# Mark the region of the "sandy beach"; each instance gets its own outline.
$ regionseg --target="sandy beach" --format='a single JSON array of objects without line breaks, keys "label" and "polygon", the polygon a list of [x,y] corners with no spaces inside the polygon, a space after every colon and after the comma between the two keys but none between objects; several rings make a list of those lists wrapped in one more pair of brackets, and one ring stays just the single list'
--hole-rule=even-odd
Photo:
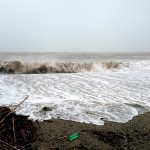
[{"label": "sandy beach", "polygon": [[[33,145],[37,147],[38,149],[43,150],[47,149],[51,150],[55,149],[62,150],[76,150],[80,149],[85,150],[143,150],[149,150],[150,148],[150,112],[148,112],[138,116],[132,117],[134,118],[126,123],[118,123],[107,121],[105,121],[105,124],[101,126],[70,121],[63,120],[59,119],[49,120],[41,122],[36,122],[34,123],[37,128],[37,137],[35,142]],[[79,133],[79,137],[73,141],[69,141],[68,136],[73,134],[75,133]]]}]

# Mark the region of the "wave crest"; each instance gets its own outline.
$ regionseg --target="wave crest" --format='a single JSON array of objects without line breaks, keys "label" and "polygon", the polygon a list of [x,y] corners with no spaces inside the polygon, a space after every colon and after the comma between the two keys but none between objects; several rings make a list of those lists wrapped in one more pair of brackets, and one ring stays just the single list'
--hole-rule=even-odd
[{"label": "wave crest", "polygon": [[57,62],[49,63],[51,62],[39,63],[26,63],[19,61],[16,60],[12,61],[8,61],[0,62],[0,71],[1,73],[14,74],[20,73],[21,74],[33,74],[50,73],[70,73],[85,72],[100,71],[103,69],[114,69],[119,67],[120,62],[112,62],[114,61],[107,62],[95,63],[97,62],[92,63],[86,62],[79,63],[75,62]]}]

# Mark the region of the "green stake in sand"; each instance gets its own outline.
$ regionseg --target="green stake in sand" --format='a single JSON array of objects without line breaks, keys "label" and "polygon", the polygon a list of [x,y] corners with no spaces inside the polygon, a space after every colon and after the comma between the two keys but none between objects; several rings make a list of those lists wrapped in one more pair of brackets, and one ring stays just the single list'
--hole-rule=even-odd
[{"label": "green stake in sand", "polygon": [[79,137],[79,133],[75,133],[69,136],[69,141],[72,141],[78,138]]}]

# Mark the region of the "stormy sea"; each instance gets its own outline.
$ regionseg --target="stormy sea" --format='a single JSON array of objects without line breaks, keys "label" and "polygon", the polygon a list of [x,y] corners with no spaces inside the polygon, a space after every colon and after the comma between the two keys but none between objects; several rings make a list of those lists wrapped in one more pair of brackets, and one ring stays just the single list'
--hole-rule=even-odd
[{"label": "stormy sea", "polygon": [[[103,125],[105,120],[116,122],[126,122],[139,114],[150,111],[150,53],[76,53],[0,53],[0,106],[5,106],[14,107],[20,103],[26,96],[30,97],[16,109],[16,114],[29,115],[29,119],[38,120],[45,120],[53,118],[58,118],[80,122],[90,123],[98,125]],[[47,111],[43,111],[43,108],[47,108]]]}]

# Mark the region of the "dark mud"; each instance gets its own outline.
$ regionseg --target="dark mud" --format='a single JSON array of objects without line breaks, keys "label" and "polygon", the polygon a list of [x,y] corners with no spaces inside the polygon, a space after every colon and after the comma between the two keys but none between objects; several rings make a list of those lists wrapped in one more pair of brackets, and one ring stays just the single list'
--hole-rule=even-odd
[{"label": "dark mud", "polygon": [[[149,150],[150,148],[150,112],[134,117],[133,119],[126,123],[118,123],[106,121],[104,126],[99,126],[91,124],[80,123],[71,121],[67,121],[59,119],[51,120],[40,122],[36,122],[35,124],[38,130],[38,135],[35,143],[35,146],[42,150],[48,149],[51,150],[55,149],[62,150],[117,150]],[[79,137],[73,141],[69,141],[68,136],[73,134],[74,133],[79,133]]]}]

